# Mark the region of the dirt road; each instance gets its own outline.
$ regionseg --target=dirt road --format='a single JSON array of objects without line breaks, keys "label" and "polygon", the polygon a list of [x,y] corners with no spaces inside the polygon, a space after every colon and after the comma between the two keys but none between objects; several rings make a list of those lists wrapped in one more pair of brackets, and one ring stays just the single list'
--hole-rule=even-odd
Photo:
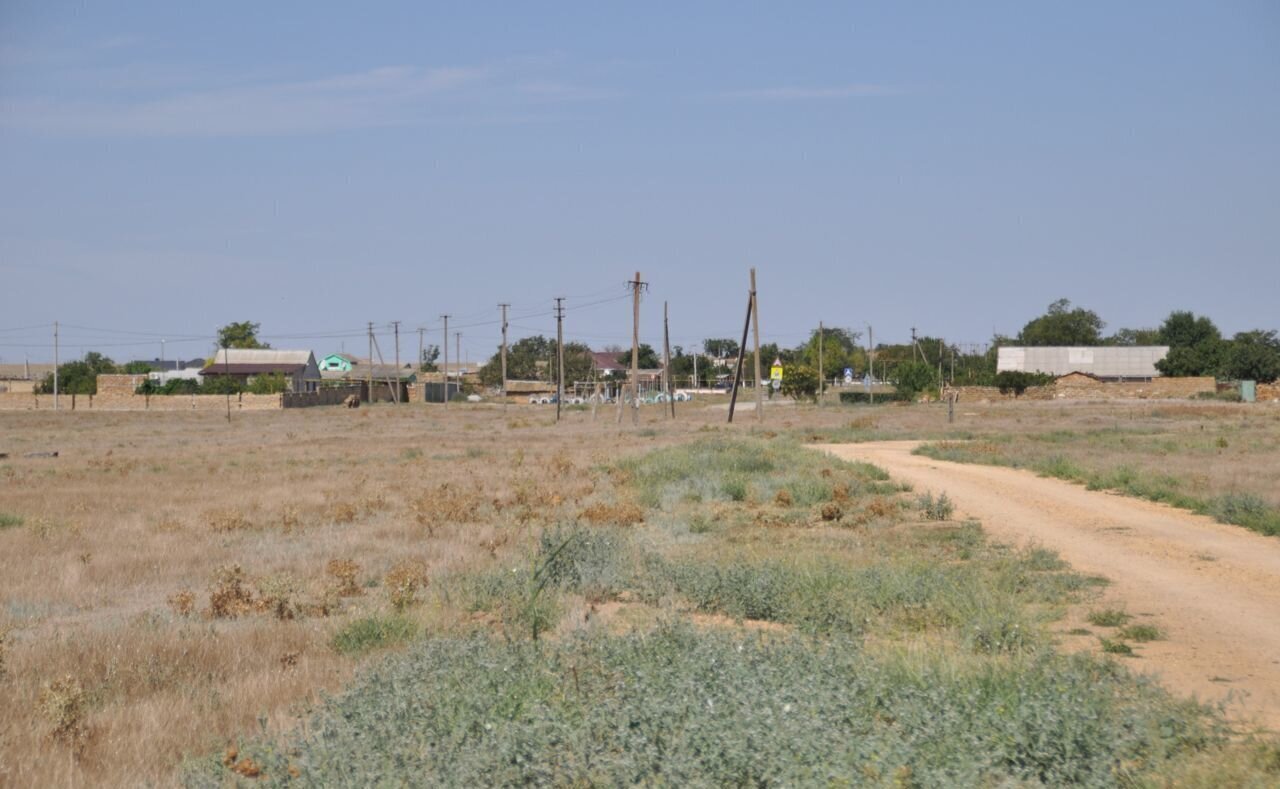
[{"label": "dirt road", "polygon": [[1111,581],[1106,597],[1164,631],[1165,639],[1140,646],[1138,658],[1125,662],[1135,670],[1156,673],[1168,688],[1214,702],[1233,696],[1227,711],[1238,719],[1255,721],[1275,731],[1280,729],[1280,540],[1169,507],[1107,493],[1013,469],[939,461],[910,454],[918,441],[894,441],[822,447],[841,458],[871,462],[920,491],[945,492],[956,503],[957,515],[978,520],[993,539],[1016,544],[1035,543],[1054,550],[1081,572],[1102,574]]}]

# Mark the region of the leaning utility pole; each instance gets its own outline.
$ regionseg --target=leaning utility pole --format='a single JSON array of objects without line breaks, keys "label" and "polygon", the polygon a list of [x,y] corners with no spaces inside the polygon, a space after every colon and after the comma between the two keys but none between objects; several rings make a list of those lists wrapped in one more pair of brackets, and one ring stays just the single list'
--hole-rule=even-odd
[{"label": "leaning utility pole", "polygon": [[754,293],[749,293],[748,304],[737,361],[736,361],[728,413],[728,422],[732,423],[736,407],[738,392],[741,385],[746,345],[755,304]]},{"label": "leaning utility pole", "polygon": [[758,311],[758,298],[756,284],[756,268],[751,268],[750,273],[751,295],[751,313],[753,321],[754,347],[754,374],[755,378],[754,385],[756,393],[756,414],[758,422],[763,422],[763,393],[760,386],[761,373],[760,345]]},{"label": "leaning utility pole", "polygon": [[633,415],[633,424],[638,424],[639,412],[638,347],[639,343],[638,338],[639,308],[641,291],[648,284],[641,281],[641,273],[637,270],[634,280],[629,283],[633,297],[633,337],[631,363],[631,387]]},{"label": "leaning utility pole", "polygon": [[59,375],[58,371],[59,363],[59,325],[56,320],[54,323],[54,350],[55,352],[53,380],[53,407],[56,412],[59,408]]},{"label": "leaning utility pole", "polygon": [[671,362],[671,358],[669,338],[669,321],[668,304],[664,300],[664,371],[665,387],[670,409],[671,418],[675,419],[675,399],[672,385]]},{"label": "leaning utility pole", "polygon": [[501,392],[503,399],[504,410],[507,404],[507,336],[508,330],[507,311],[510,305],[506,303],[497,305],[501,308],[502,314],[502,321],[501,374]]},{"label": "leaning utility pole", "polygon": [[443,372],[443,398],[444,406],[446,410],[449,400],[448,377],[448,320],[449,316],[447,314],[441,316],[443,320],[443,342],[442,346],[444,359],[442,368]]},{"label": "leaning utility pole", "polygon": [[371,405],[374,401],[373,382],[373,322],[369,321],[367,326],[368,340],[368,345],[367,394],[367,400]]},{"label": "leaning utility pole", "polygon": [[557,386],[556,421],[559,422],[561,418],[562,403],[564,398],[564,369],[563,336],[563,324],[564,310],[563,305],[564,297],[555,297],[556,305],[555,309],[557,324]]}]

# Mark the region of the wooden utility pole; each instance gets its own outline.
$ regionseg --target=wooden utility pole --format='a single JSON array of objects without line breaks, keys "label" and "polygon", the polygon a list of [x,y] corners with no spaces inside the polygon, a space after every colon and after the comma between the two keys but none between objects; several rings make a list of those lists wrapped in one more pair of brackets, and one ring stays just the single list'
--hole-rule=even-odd
[{"label": "wooden utility pole", "polygon": [[461,384],[462,364],[462,356],[460,346],[461,332],[455,332],[455,350],[456,352],[455,365],[459,366],[458,376],[459,382],[459,389]]},{"label": "wooden utility pole", "polygon": [[400,376],[400,354],[399,329],[401,321],[391,321],[393,327],[394,335],[394,356],[397,376]]},{"label": "wooden utility pole", "polygon": [[750,269],[751,299],[751,312],[753,324],[754,344],[754,386],[756,393],[756,412],[757,422],[763,422],[763,392],[760,385],[761,375],[760,342],[758,312],[758,299],[756,283],[756,271],[754,267]]},{"label": "wooden utility pole", "polygon": [[421,371],[424,363],[424,336],[425,328],[419,327],[417,331],[419,338],[417,360],[417,362],[414,366],[415,371]]},{"label": "wooden utility pole", "polygon": [[557,385],[556,422],[560,421],[565,388],[564,383],[563,322],[564,310],[563,305],[564,297],[555,297],[556,305],[555,309],[557,324]]},{"label": "wooden utility pole", "polygon": [[[384,377],[393,401],[396,405],[400,403],[399,395],[400,391],[399,373],[397,369],[397,379],[394,384],[389,373]],[[375,336],[374,341],[374,348],[377,354],[379,363],[383,365],[385,373],[385,360],[381,355],[380,347],[377,342]],[[372,367],[372,359],[371,361],[371,369]]]},{"label": "wooden utility pole", "polygon": [[447,314],[441,316],[443,320],[443,339],[442,350],[444,359],[442,368],[443,374],[443,400],[446,411],[449,401],[448,374],[448,367],[449,359],[447,351],[448,349],[448,320],[449,316]]},{"label": "wooden utility pole", "polygon": [[732,423],[735,411],[738,392],[740,387],[744,362],[746,344],[755,302],[753,293],[749,293],[747,309],[738,356],[736,362],[729,407],[728,422]]},{"label": "wooden utility pole", "polygon": [[911,327],[911,332],[913,351],[913,361],[917,360],[916,359],[917,351],[919,350],[917,340],[917,331],[915,326]]},{"label": "wooden utility pole", "polygon": [[229,351],[226,345],[223,345],[224,361],[224,377],[226,381],[226,416],[229,424],[231,420],[230,391],[230,385],[231,381],[229,371]]},{"label": "wooden utility pole", "polygon": [[818,370],[819,376],[818,405],[821,406],[824,392],[824,365],[823,352],[824,326],[821,320],[819,324],[818,347]]},{"label": "wooden utility pole", "polygon": [[54,361],[53,382],[53,407],[55,411],[59,410],[59,374],[58,370],[59,364],[59,323],[55,320],[53,333],[55,357]]},{"label": "wooden utility pole", "polygon": [[638,424],[639,416],[639,409],[638,350],[639,342],[638,337],[639,311],[641,291],[646,284],[641,279],[641,273],[637,271],[634,279],[630,284],[633,297],[633,337],[631,363],[631,390],[633,413],[633,424]]},{"label": "wooden utility pole", "polygon": [[497,305],[500,307],[502,315],[501,327],[502,335],[501,358],[501,392],[503,399],[504,410],[507,404],[507,354],[508,330],[507,311],[510,305],[506,303]]},{"label": "wooden utility pole", "polygon": [[675,417],[675,404],[674,393],[672,385],[671,364],[671,359],[669,337],[669,315],[667,302],[664,302],[664,375],[666,392],[670,406],[670,415],[673,420]]},{"label": "wooden utility pole", "polygon": [[367,400],[371,405],[374,401],[373,382],[373,322],[369,321],[367,327],[368,350],[367,393]]},{"label": "wooden utility pole", "polygon": [[868,358],[870,371],[869,372],[869,403],[874,405],[874,387],[875,383],[874,360],[875,345],[874,344],[874,333],[872,325],[868,324]]}]

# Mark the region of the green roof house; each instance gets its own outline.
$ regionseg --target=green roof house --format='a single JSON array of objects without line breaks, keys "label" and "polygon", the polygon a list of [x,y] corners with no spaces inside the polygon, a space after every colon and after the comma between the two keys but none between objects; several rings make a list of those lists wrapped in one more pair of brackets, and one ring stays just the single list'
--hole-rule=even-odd
[{"label": "green roof house", "polygon": [[360,362],[354,357],[340,353],[335,353],[324,357],[319,364],[319,368],[321,372],[335,372],[350,373]]}]

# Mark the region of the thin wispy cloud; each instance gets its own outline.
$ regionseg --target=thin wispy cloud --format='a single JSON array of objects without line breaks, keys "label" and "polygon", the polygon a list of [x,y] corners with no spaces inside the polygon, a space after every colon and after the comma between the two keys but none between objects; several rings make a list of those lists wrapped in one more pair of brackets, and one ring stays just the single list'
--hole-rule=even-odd
[{"label": "thin wispy cloud", "polygon": [[771,100],[781,101],[796,100],[841,99],[898,95],[902,93],[901,89],[892,86],[875,84],[850,84],[834,86],[789,86],[730,91],[722,94],[725,98],[738,99]]},{"label": "thin wispy cloud", "polygon": [[91,100],[30,97],[11,99],[0,108],[0,124],[7,128],[53,134],[162,137],[181,136],[207,137],[312,134],[425,123],[459,117],[507,113],[523,104],[602,99],[606,94],[564,83],[530,78],[509,64],[483,66],[443,67],[390,66],[305,80],[260,82],[192,90],[139,98],[133,92]]}]

